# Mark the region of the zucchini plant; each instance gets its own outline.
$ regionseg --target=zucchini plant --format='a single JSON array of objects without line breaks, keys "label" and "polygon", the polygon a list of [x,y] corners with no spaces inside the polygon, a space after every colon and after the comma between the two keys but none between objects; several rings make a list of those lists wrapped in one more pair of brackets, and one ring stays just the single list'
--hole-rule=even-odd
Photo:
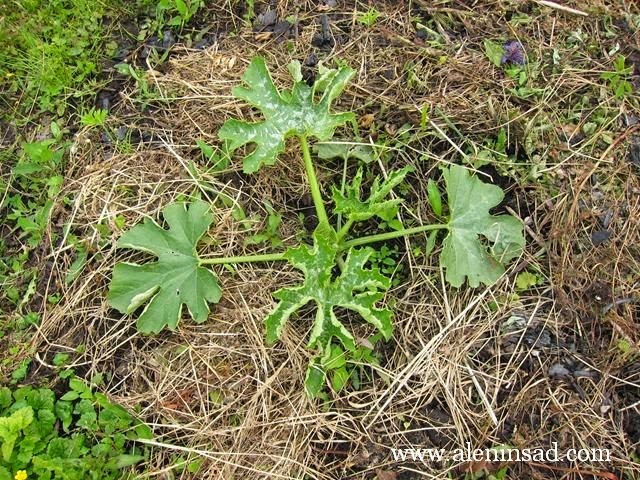
[{"label": "zucchini plant", "polygon": [[[403,199],[390,195],[412,169],[408,167],[390,173],[385,179],[375,179],[367,195],[363,195],[361,169],[343,189],[332,190],[332,216],[328,214],[309,147],[309,139],[329,141],[337,128],[356,120],[353,112],[331,113],[331,106],[355,72],[344,66],[337,69],[321,68],[312,87],[302,80],[300,63],[292,62],[289,66],[294,86],[281,91],[275,86],[264,60],[258,57],[253,59],[242,78],[244,85],[233,88],[233,94],[261,111],[264,119],[255,123],[231,118],[219,130],[219,138],[231,153],[246,145],[254,145],[253,149],[243,160],[244,173],[252,173],[276,163],[288,137],[296,137],[299,143],[308,183],[318,220],[311,245],[301,244],[282,252],[233,257],[203,258],[198,254],[197,244],[213,222],[210,205],[202,201],[170,204],[162,210],[167,229],[149,219],[120,236],[116,246],[154,254],[158,260],[142,264],[119,263],[115,267],[108,295],[109,305],[128,315],[145,306],[137,320],[137,328],[144,333],[154,333],[166,328],[175,329],[186,306],[192,319],[199,323],[206,321],[210,304],[220,301],[222,292],[211,266],[249,262],[286,261],[305,275],[300,285],[278,289],[273,295],[278,303],[265,320],[267,343],[272,344],[280,338],[289,318],[310,302],[315,305],[315,321],[307,344],[316,354],[307,369],[305,387],[311,397],[317,396],[324,386],[328,371],[333,374],[332,385],[341,388],[345,382],[344,357],[357,351],[356,340],[340,318],[339,309],[351,310],[374,326],[386,341],[393,337],[392,310],[384,304],[384,295],[391,285],[391,279],[370,264],[375,245],[392,239],[429,232],[429,246],[434,244],[439,230],[445,233],[439,260],[446,273],[446,281],[459,288],[466,280],[471,287],[493,284],[500,278],[507,262],[520,254],[524,246],[523,228],[519,219],[509,215],[494,216],[488,212],[502,201],[503,193],[500,187],[484,183],[462,166],[452,165],[443,169],[449,215],[444,215],[439,191],[435,183],[428,187],[429,201],[442,222],[359,237],[351,235],[353,225],[376,217],[387,222],[396,218]],[[339,225],[332,224],[333,217],[339,219]]]}]

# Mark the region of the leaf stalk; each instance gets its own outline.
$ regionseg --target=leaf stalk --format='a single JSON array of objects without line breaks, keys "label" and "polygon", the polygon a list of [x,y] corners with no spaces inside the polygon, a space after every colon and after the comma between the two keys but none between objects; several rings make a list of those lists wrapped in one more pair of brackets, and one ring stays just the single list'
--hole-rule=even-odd
[{"label": "leaf stalk", "polygon": [[311,156],[307,139],[305,136],[299,136],[304,162],[306,174],[319,223],[322,224],[329,224],[328,216],[326,212],[319,185]]},{"label": "leaf stalk", "polygon": [[342,243],[341,248],[343,250],[353,247],[374,243],[417,234],[420,233],[434,230],[447,229],[449,225],[443,224],[431,224],[417,227],[367,236],[355,239]]},{"label": "leaf stalk", "polygon": [[249,255],[243,256],[227,257],[205,258],[199,258],[199,266],[208,265],[220,265],[227,264],[250,263],[260,262],[279,261],[284,260],[284,253],[273,253],[269,254]]}]

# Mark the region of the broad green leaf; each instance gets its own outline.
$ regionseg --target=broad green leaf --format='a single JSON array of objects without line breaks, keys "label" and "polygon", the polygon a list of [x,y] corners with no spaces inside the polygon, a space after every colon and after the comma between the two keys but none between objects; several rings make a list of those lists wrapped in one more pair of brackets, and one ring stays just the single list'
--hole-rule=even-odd
[{"label": "broad green leaf", "polygon": [[14,476],[10,473],[8,469],[3,466],[0,466],[0,480],[14,480]]},{"label": "broad green leaf", "polygon": [[430,178],[427,185],[427,189],[428,199],[430,204],[436,216],[441,217],[442,215],[442,203],[441,198],[440,191],[436,183]]},{"label": "broad green leaf", "polygon": [[0,410],[8,408],[12,403],[13,401],[11,390],[7,387],[4,387],[0,388]]},{"label": "broad green leaf", "polygon": [[350,375],[348,371],[345,366],[333,370],[331,377],[331,384],[333,388],[336,392],[340,392],[344,387],[349,379]]},{"label": "broad green leaf", "polygon": [[249,173],[257,172],[263,165],[274,165],[279,154],[285,150],[285,138],[294,135],[317,138],[322,141],[330,140],[336,128],[355,118],[353,113],[331,114],[330,109],[331,103],[338,97],[355,72],[346,66],[336,70],[322,70],[313,87],[307,86],[299,72],[299,64],[289,66],[295,82],[290,90],[277,91],[263,58],[255,57],[241,78],[247,87],[240,86],[233,88],[233,94],[261,111],[265,120],[254,123],[233,119],[227,121],[219,131],[219,139],[228,142],[230,152],[246,144],[255,144],[255,148],[244,160],[244,172]]},{"label": "broad green leaf", "polygon": [[367,164],[373,162],[376,158],[376,154],[374,150],[374,146],[370,145],[346,143],[318,143],[313,146],[314,152],[320,159],[329,160],[336,158],[340,158],[345,161],[350,158],[354,158]]},{"label": "broad green leaf", "polygon": [[183,20],[188,20],[189,12],[189,11],[186,4],[183,0],[175,0],[175,5],[176,9]]},{"label": "broad green leaf", "polygon": [[24,429],[28,427],[33,421],[34,415],[32,407],[28,406],[14,411],[9,417],[0,417],[0,440],[2,441],[1,450],[4,461],[8,463],[10,461],[14,446],[16,441],[19,437]]},{"label": "broad green leaf", "polygon": [[309,365],[306,372],[305,379],[305,390],[310,398],[315,398],[320,392],[325,383],[325,372],[320,365],[315,359]]},{"label": "broad green leaf", "polygon": [[79,398],[79,393],[75,391],[70,391],[66,393],[61,397],[61,400],[66,402],[75,400]]},{"label": "broad green leaf", "polygon": [[137,322],[138,329],[144,333],[158,332],[166,327],[175,330],[182,313],[182,306],[186,305],[191,317],[199,324],[207,319],[209,311],[208,303],[217,303],[222,295],[216,278],[208,269],[200,266],[195,246],[214,220],[207,202],[197,201],[189,205],[176,203],[165,207],[163,215],[170,229],[166,230],[151,221],[146,221],[123,234],[117,246],[147,252],[159,257],[156,262],[141,265],[122,263],[116,264],[108,296],[109,304],[122,313],[133,313],[140,305],[147,304]]},{"label": "broad green leaf", "polygon": [[380,183],[380,178],[376,177],[371,187],[369,197],[365,200],[361,200],[362,169],[358,170],[351,184],[346,186],[344,194],[337,188],[333,187],[333,198],[336,206],[335,212],[345,215],[347,219],[355,222],[364,221],[372,217],[376,216],[387,222],[392,221],[396,217],[402,198],[386,199],[394,187],[401,183],[407,174],[413,170],[408,166],[400,170],[394,171],[388,175],[387,179]]},{"label": "broad green leaf", "polygon": [[314,233],[314,248],[303,245],[286,251],[285,257],[294,267],[304,272],[305,279],[302,285],[280,289],[274,295],[280,302],[265,320],[267,333],[267,343],[273,343],[280,337],[285,324],[290,316],[309,302],[315,302],[317,308],[314,326],[309,341],[309,347],[327,348],[334,336],[340,339],[344,346],[352,351],[356,348],[354,338],[337,317],[335,308],[344,308],[354,311],[378,329],[387,340],[392,335],[391,310],[378,308],[374,305],[384,297],[382,291],[389,289],[390,280],[374,268],[365,270],[364,266],[373,252],[370,248],[359,249],[351,248],[348,252],[341,269],[341,273],[334,279],[333,274],[338,249],[335,231],[328,229],[317,229]]},{"label": "broad green leaf", "polygon": [[321,364],[325,370],[336,369],[346,366],[346,358],[345,353],[342,348],[338,345],[330,345],[321,360]]},{"label": "broad green leaf", "polygon": [[488,39],[484,41],[484,46],[485,54],[487,57],[495,66],[500,67],[502,64],[502,58],[504,54],[504,47],[503,45]]},{"label": "broad green leaf", "polygon": [[[444,240],[440,261],[446,270],[446,280],[454,287],[460,287],[467,277],[470,287],[477,287],[481,283],[488,285],[495,283],[504,272],[503,264],[521,253],[525,243],[522,224],[518,219],[510,215],[493,216],[489,213],[490,209],[498,205],[504,198],[503,191],[497,186],[484,183],[477,177],[471,175],[464,167],[454,165],[443,171],[446,184],[450,217],[448,224],[448,234]],[[480,237],[494,244],[488,251]]]}]

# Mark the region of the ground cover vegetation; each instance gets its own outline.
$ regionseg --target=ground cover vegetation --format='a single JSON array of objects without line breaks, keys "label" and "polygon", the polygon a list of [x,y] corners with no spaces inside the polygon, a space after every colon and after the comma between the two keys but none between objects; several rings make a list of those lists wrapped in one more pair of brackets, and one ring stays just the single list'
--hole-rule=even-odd
[{"label": "ground cover vegetation", "polygon": [[[413,478],[637,478],[639,453],[640,165],[640,12],[634,2],[510,2],[345,2],[173,1],[100,1],[10,2],[0,16],[1,180],[0,297],[1,317],[0,478],[316,478],[408,479]],[[485,448],[607,448],[611,462],[517,462],[393,460],[392,449],[439,448],[451,451],[465,444]]]}]

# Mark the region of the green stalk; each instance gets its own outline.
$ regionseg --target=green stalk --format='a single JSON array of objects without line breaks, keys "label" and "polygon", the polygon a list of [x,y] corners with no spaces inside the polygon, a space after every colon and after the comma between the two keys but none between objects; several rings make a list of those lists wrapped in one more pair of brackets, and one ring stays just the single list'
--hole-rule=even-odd
[{"label": "green stalk", "polygon": [[[348,156],[345,156],[343,163],[342,181],[341,182],[340,193],[344,195],[345,183],[346,185],[347,169],[347,165],[348,167],[347,160]],[[338,212],[337,217],[337,229],[341,231],[342,225],[342,214]],[[338,237],[341,238],[343,237]]]},{"label": "green stalk", "polygon": [[300,140],[303,156],[307,180],[309,184],[317,216],[320,224],[329,224],[328,218],[323,201],[311,156],[307,140],[305,136],[299,136]]},{"label": "green stalk", "polygon": [[337,237],[338,241],[342,240],[346,235],[353,224],[353,220],[349,219],[345,224],[337,233]]},{"label": "green stalk", "polygon": [[284,260],[284,253],[273,253],[271,254],[250,255],[244,256],[228,257],[206,258],[199,258],[199,266],[206,265],[236,264],[239,263],[262,262],[277,261]]},{"label": "green stalk", "polygon": [[342,249],[347,249],[351,247],[359,246],[388,240],[412,235],[428,231],[448,228],[447,224],[432,224],[390,232],[368,236],[355,239],[346,242],[342,245]]}]

